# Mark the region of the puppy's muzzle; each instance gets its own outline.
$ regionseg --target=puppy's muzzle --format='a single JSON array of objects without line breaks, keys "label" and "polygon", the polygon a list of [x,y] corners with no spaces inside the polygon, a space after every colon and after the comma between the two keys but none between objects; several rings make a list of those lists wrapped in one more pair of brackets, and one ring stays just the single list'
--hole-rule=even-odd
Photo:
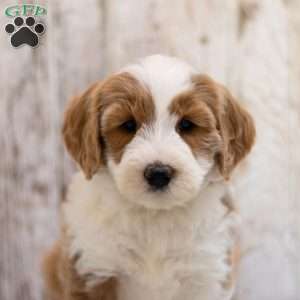
[{"label": "puppy's muzzle", "polygon": [[157,163],[150,164],[145,168],[144,173],[144,177],[151,188],[155,190],[161,190],[168,186],[170,182],[174,176],[175,171],[174,170],[171,166],[163,164],[159,162],[155,162]]}]

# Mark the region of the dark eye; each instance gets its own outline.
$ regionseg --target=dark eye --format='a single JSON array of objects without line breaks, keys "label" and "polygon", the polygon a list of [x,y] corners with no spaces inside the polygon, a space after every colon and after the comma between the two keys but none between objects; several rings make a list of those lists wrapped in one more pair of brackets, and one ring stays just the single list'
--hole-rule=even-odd
[{"label": "dark eye", "polygon": [[120,126],[120,127],[129,133],[133,133],[136,132],[137,126],[136,121],[134,120],[129,120],[125,122]]},{"label": "dark eye", "polygon": [[192,122],[187,119],[184,118],[180,120],[178,124],[178,128],[180,132],[188,132],[192,130],[196,125]]}]

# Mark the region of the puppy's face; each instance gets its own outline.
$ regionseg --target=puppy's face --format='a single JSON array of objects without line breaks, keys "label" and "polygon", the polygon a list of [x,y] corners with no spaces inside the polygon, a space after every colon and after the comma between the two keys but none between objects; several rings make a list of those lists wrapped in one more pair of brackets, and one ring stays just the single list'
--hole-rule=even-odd
[{"label": "puppy's face", "polygon": [[174,59],[158,57],[152,57],[138,65],[131,66],[120,73],[112,76],[103,82],[95,84],[83,95],[73,101],[67,111],[63,130],[66,145],[73,158],[80,164],[88,179],[97,172],[100,167],[105,165],[110,172],[121,194],[128,200],[148,208],[159,209],[169,209],[175,206],[181,206],[198,196],[204,184],[211,179],[213,170],[217,170],[226,180],[237,163],[249,152],[254,140],[254,127],[251,117],[235,101],[226,89],[205,76],[197,75],[186,65]]}]

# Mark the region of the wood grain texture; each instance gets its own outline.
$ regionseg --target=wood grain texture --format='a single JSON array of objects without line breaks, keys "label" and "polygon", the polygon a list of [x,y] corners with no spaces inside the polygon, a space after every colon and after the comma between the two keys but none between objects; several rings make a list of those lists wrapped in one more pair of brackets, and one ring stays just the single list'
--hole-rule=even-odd
[{"label": "wood grain texture", "polygon": [[[256,121],[266,128],[275,128],[279,130],[260,132],[258,141],[267,150],[263,153],[269,165],[276,160],[283,171],[281,178],[272,178],[272,170],[258,166],[256,177],[265,182],[260,191],[254,191],[241,199],[241,210],[247,223],[251,225],[255,215],[245,209],[248,199],[275,189],[277,211],[289,216],[289,220],[282,220],[279,213],[264,217],[264,222],[251,226],[251,235],[265,231],[266,225],[278,228],[277,243],[281,231],[290,233],[284,240],[291,239],[295,243],[286,243],[287,270],[289,277],[286,292],[281,298],[276,298],[276,288],[272,299],[262,295],[259,300],[298,300],[300,292],[294,284],[300,281],[300,261],[296,253],[300,249],[299,199],[300,159],[298,138],[289,129],[300,125],[300,63],[299,59],[300,31],[300,0],[238,0],[234,1],[214,0],[144,0],[84,0],[26,1],[47,6],[49,12],[45,19],[47,30],[38,49],[23,48],[13,50],[3,29],[0,35],[0,152],[0,300],[42,300],[42,285],[40,273],[40,263],[41,255],[57,236],[58,207],[74,168],[63,148],[60,133],[63,109],[68,98],[80,92],[93,81],[100,80],[107,74],[118,69],[127,63],[149,54],[160,53],[179,56],[230,87],[251,111],[262,111],[272,109],[272,115],[256,114]],[[253,261],[251,257],[242,264],[241,283],[236,299],[249,300],[259,299],[247,290],[252,279],[244,275]],[[278,158],[271,148],[272,143],[282,146],[282,154]],[[13,4],[11,0],[0,0],[0,9]],[[262,209],[273,206],[265,199],[259,202]],[[248,189],[242,182],[236,185],[236,192]],[[0,19],[2,28],[8,20],[2,12]],[[281,201],[285,196],[288,189],[288,201]],[[275,284],[271,279],[268,286]]]},{"label": "wood grain texture", "polygon": [[[48,15],[45,19],[47,30],[38,48],[34,49],[25,46],[19,49],[12,49],[5,33],[0,35],[1,55],[0,86],[1,90],[0,119],[1,134],[0,139],[1,148],[0,171],[0,238],[0,300],[22,299],[27,300],[42,299],[40,268],[41,254],[53,241],[57,234],[58,218],[58,209],[65,187],[73,168],[63,150],[60,132],[62,113],[66,100],[86,87],[91,81],[98,80],[104,72],[102,68],[102,43],[101,26],[102,14],[97,1],[77,1],[76,5],[71,1],[38,1],[48,7]],[[11,1],[1,1],[1,8],[12,4]],[[8,20],[1,16],[2,24]],[[90,7],[98,8],[92,11]]]},{"label": "wood grain texture", "polygon": [[[257,298],[264,300],[272,299],[277,300],[299,298],[299,281],[297,275],[299,264],[299,248],[296,230],[298,226],[296,220],[299,216],[298,196],[299,188],[295,184],[296,174],[300,171],[295,153],[299,141],[295,128],[299,127],[299,101],[293,108],[291,93],[297,77],[292,76],[290,64],[291,54],[289,44],[291,28],[288,20],[290,11],[287,1],[264,1],[246,0],[241,2],[241,10],[244,20],[242,33],[239,39],[239,51],[236,59],[238,66],[236,81],[237,93],[244,101],[255,118],[257,129],[257,142],[249,162],[251,166],[251,173],[246,181],[237,179],[235,186],[235,195],[239,196],[240,210],[245,224],[242,228],[242,250],[245,254],[240,267],[239,286],[236,299],[248,300]],[[249,272],[251,266],[255,266],[255,271]]]}]

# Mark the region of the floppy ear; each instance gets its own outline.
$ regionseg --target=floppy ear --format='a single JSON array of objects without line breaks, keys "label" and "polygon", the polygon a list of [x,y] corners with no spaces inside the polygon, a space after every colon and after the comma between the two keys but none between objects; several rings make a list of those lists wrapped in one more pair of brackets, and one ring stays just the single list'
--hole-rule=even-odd
[{"label": "floppy ear", "polygon": [[65,145],[72,158],[78,163],[85,174],[87,179],[91,179],[93,175],[97,172],[102,163],[102,159],[100,135],[100,119],[98,105],[99,100],[96,93],[99,83],[96,83],[89,88],[84,94],[71,100],[67,108],[65,113],[62,132]]},{"label": "floppy ear", "polygon": [[255,141],[255,134],[256,136],[254,121],[248,112],[236,101],[228,90],[223,85],[218,85],[220,106],[219,119],[220,132],[223,140],[222,150],[217,157],[217,163],[218,163],[220,172],[226,180],[229,178],[230,174],[235,167],[250,151]]}]

